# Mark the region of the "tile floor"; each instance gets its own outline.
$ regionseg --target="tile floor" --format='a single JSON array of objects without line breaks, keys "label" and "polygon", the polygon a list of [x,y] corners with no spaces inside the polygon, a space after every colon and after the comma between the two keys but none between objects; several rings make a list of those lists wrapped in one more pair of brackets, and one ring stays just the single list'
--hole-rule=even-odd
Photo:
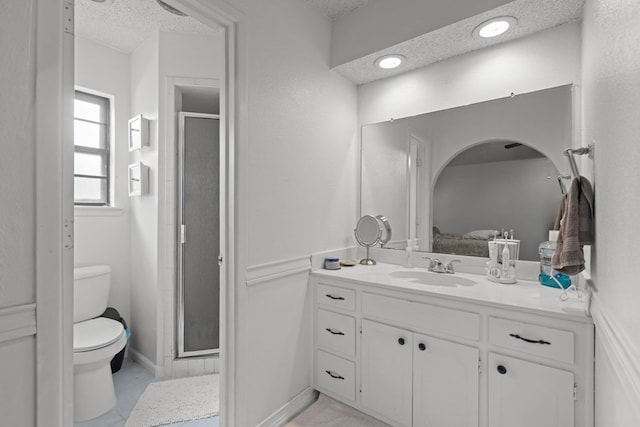
[{"label": "tile floor", "polygon": [[[112,410],[97,418],[85,422],[75,423],[73,427],[124,427],[126,420],[131,413],[137,401],[144,391],[149,383],[157,380],[141,366],[127,358],[125,358],[121,369],[113,375],[117,401],[116,405]],[[209,418],[185,422],[181,422],[165,425],[172,427],[219,427],[219,416]]]}]

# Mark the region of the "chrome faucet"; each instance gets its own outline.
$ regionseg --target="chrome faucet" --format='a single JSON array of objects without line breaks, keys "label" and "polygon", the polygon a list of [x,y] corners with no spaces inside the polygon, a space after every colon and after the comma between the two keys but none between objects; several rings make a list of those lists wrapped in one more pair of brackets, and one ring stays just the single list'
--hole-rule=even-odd
[{"label": "chrome faucet", "polygon": [[456,259],[450,261],[445,264],[437,258],[433,258],[426,256],[422,258],[429,260],[428,271],[439,273],[443,273],[454,274],[455,272],[453,265],[454,262],[461,262],[460,260]]}]

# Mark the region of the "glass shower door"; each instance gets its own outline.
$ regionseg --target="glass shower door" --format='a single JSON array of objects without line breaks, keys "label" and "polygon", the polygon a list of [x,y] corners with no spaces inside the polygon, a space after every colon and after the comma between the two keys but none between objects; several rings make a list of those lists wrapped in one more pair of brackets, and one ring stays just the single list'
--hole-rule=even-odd
[{"label": "glass shower door", "polygon": [[218,259],[220,251],[220,220],[219,211],[220,189],[219,166],[220,158],[219,115],[180,112],[179,117],[178,156],[178,348],[178,357],[197,356],[219,352],[219,340],[220,318],[219,311],[220,297],[219,268]]}]

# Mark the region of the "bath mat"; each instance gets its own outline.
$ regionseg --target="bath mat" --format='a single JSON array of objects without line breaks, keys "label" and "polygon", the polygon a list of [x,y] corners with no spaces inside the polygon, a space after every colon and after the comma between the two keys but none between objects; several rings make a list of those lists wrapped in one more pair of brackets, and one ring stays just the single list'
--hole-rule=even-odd
[{"label": "bath mat", "polygon": [[304,427],[308,426],[323,427],[388,427],[388,424],[384,423],[354,409],[345,405],[320,393],[318,400],[286,425],[284,427]]},{"label": "bath mat", "polygon": [[205,418],[217,415],[219,408],[219,375],[206,375],[156,382],[149,384],[137,403],[125,424],[126,427],[147,427]]}]

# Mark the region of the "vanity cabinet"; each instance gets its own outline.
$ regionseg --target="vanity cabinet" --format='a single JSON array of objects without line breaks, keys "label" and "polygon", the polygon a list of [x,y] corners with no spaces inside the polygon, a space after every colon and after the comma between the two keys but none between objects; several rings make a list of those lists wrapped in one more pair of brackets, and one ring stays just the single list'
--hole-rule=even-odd
[{"label": "vanity cabinet", "polygon": [[574,376],[571,372],[511,357],[489,353],[489,385],[488,389],[489,415],[489,427],[557,427],[574,426]]},{"label": "vanity cabinet", "polygon": [[478,425],[478,349],[454,343],[365,319],[362,323],[361,394],[362,405],[373,413],[377,413],[401,426],[432,426],[465,427]]},{"label": "vanity cabinet", "polygon": [[568,369],[560,369],[551,365],[573,365],[575,357],[574,347],[575,337],[571,330],[565,330],[507,319],[493,317],[489,317],[489,343],[498,351],[506,350],[521,352],[528,356],[540,359],[542,363],[536,363],[492,352],[488,356],[488,405],[489,425],[493,427],[531,427],[543,425],[551,427],[574,426],[574,401],[576,397],[575,374]]},{"label": "vanity cabinet", "polygon": [[478,284],[475,293],[483,297],[498,289],[501,302],[449,296],[375,279],[375,267],[360,270],[367,275],[367,281],[354,277],[339,277],[352,272],[313,272],[311,278],[314,300],[314,386],[317,390],[394,426],[465,427],[593,427],[593,324],[586,315],[560,313],[556,306],[546,311],[516,305],[520,301],[537,301],[549,291],[533,283],[524,283],[519,287],[496,288],[497,284]]}]

